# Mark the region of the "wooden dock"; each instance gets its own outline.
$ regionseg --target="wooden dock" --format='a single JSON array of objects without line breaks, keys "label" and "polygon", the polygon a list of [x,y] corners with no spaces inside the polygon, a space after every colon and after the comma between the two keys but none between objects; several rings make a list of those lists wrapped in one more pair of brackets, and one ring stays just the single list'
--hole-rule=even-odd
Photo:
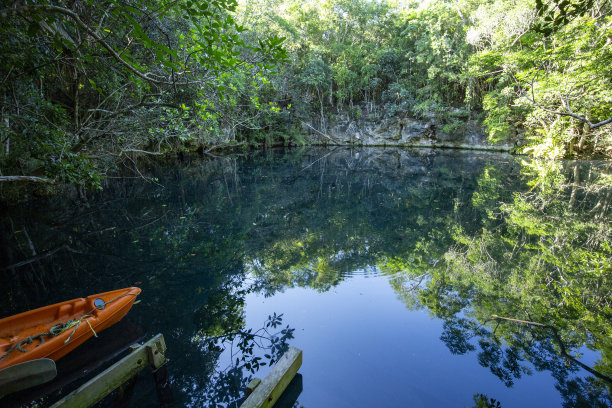
[{"label": "wooden dock", "polygon": [[239,408],[271,408],[281,396],[294,377],[301,366],[302,362],[302,350],[296,348],[290,347],[286,353],[282,356],[269,373],[263,380],[256,378],[248,385],[247,390],[250,394]]},{"label": "wooden dock", "polygon": [[[108,364],[120,357],[115,363],[68,394],[63,396],[51,406],[52,408],[91,407],[117,390],[117,398],[121,399],[125,392],[129,393],[139,372],[149,366],[152,370],[160,406],[169,406],[174,403],[166,364],[166,344],[162,334],[158,334],[146,342],[126,343],[121,354],[117,354],[113,360],[109,360]],[[302,391],[302,376],[297,373],[302,363],[302,350],[291,347],[281,357],[263,380],[256,378],[247,386],[247,397],[239,408],[272,408],[277,402],[282,406],[292,406]],[[26,401],[46,395],[50,396],[69,383],[65,381],[75,381],[75,376],[84,374],[96,366],[89,362],[87,368],[80,368],[68,372],[67,379],[57,378],[54,383],[44,384],[35,388],[22,391],[21,398],[1,401],[8,403],[7,407],[19,406]],[[107,350],[102,355],[108,355]]]},{"label": "wooden dock", "polygon": [[[52,408],[80,408],[89,407],[100,401],[112,392],[132,380],[143,368],[150,366],[154,371],[163,366],[166,360],[165,355],[166,347],[163,335],[158,334],[142,345],[135,345],[131,347],[131,352],[126,356],[87,382],[52,405]],[[158,395],[160,390],[158,386]]]}]

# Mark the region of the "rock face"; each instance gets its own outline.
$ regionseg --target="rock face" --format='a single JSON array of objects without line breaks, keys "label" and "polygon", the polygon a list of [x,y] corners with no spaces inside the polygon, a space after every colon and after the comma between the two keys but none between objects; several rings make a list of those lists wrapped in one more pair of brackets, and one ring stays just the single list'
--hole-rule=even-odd
[{"label": "rock face", "polygon": [[486,134],[480,125],[474,120],[466,120],[461,128],[456,130],[445,130],[445,127],[434,118],[423,120],[408,118],[389,118],[375,121],[366,119],[356,120],[349,119],[347,115],[339,115],[330,120],[326,129],[321,129],[318,123],[303,124],[302,129],[307,136],[307,142],[314,144],[351,144],[367,146],[403,146],[426,147],[441,147],[486,150],[508,151],[512,150],[515,144],[514,140],[508,142],[492,145],[487,140]]}]

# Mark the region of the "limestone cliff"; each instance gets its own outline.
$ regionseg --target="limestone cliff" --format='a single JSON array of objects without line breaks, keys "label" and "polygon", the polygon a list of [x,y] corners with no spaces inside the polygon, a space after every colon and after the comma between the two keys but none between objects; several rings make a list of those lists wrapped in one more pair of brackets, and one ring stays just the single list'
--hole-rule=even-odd
[{"label": "limestone cliff", "polygon": [[462,122],[461,126],[450,129],[435,118],[422,119],[408,118],[387,118],[378,120],[364,119],[351,119],[346,115],[337,115],[329,117],[323,129],[319,121],[302,122],[302,131],[307,135],[306,139],[308,143],[317,144],[336,144],[341,145],[350,144],[368,146],[402,146],[425,147],[441,147],[485,150],[510,151],[520,142],[521,137],[517,132],[507,141],[495,144],[490,144],[483,129],[476,120],[466,120]]}]

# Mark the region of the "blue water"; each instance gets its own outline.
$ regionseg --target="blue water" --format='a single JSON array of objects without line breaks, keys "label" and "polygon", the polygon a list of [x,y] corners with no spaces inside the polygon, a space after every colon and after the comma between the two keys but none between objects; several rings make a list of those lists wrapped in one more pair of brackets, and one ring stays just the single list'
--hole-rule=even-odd
[{"label": "blue water", "polygon": [[[251,371],[246,363],[259,356],[264,363],[277,359],[288,345],[303,349],[302,386],[294,407],[474,407],[476,393],[499,401],[503,407],[611,406],[609,388],[586,371],[562,358],[551,332],[491,320],[491,314],[514,313],[506,317],[542,319],[561,325],[565,315],[562,308],[550,314],[537,305],[526,311],[520,295],[505,295],[516,286],[506,277],[518,268],[525,268],[518,245],[513,248],[513,228],[507,228],[500,208],[531,189],[522,161],[505,154],[421,150],[373,149],[274,150],[220,158],[193,158],[186,162],[142,164],[140,170],[149,180],[130,178],[108,180],[103,192],[89,194],[86,200],[68,195],[37,200],[7,209],[3,218],[11,257],[3,262],[9,266],[29,256],[25,231],[40,254],[66,244],[67,248],[10,276],[5,275],[0,310],[4,316],[65,299],[132,285],[140,286],[144,292],[126,319],[149,335],[162,332],[166,339],[174,395],[179,406],[237,406],[244,397],[245,386],[253,376],[264,377],[270,368],[267,364]],[[568,350],[589,366],[608,367],[599,350],[609,339],[594,341],[594,334],[569,329],[561,334]],[[468,244],[458,231],[476,242],[485,230],[492,233],[480,260],[466,255]],[[152,384],[145,381],[138,385],[132,406],[156,406]],[[580,163],[580,172],[601,172],[601,163]],[[239,345],[248,329],[263,336]],[[273,314],[282,315],[278,326],[264,326]],[[581,205],[587,208],[595,198],[588,194]],[[516,355],[508,348],[507,341],[515,342]],[[538,257],[534,251],[523,258]]]}]

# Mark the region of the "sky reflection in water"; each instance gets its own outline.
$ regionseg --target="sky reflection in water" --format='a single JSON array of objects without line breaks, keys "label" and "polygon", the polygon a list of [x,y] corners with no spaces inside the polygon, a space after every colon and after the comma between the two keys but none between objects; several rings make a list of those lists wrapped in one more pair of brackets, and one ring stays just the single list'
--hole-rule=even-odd
[{"label": "sky reflection in water", "polygon": [[[27,230],[41,253],[62,245],[72,248],[34,266],[40,280],[28,280],[29,272],[6,282],[0,309],[6,315],[53,302],[135,284],[143,287],[142,302],[130,312],[129,320],[152,334],[162,331],[167,341],[176,396],[181,405],[203,406],[218,402],[223,406],[239,401],[252,374],[247,366],[277,358],[287,344],[303,349],[303,389],[297,404],[307,407],[472,407],[477,392],[500,401],[503,407],[582,406],[611,406],[606,384],[560,356],[559,345],[551,330],[493,319],[492,314],[543,323],[559,329],[559,336],[570,354],[580,351],[579,360],[610,376],[610,354],[598,352],[610,348],[610,323],[606,321],[610,249],[605,247],[610,193],[596,182],[600,174],[609,174],[609,164],[597,162],[567,163],[553,174],[535,175],[515,158],[499,154],[381,149],[313,149],[306,151],[272,151],[224,159],[198,159],[179,165],[153,165],[141,171],[157,180],[157,184],[130,179],[109,182],[104,191],[82,205],[61,198],[10,209],[4,219],[18,231]],[[12,263],[28,257],[19,231],[3,243],[15,253]],[[282,313],[282,325],[265,327],[267,317]],[[135,400],[136,405],[152,404],[146,387]],[[261,340],[250,338],[249,332],[268,329]],[[226,340],[229,333],[236,333],[231,354]],[[269,367],[262,365],[256,375],[263,378]],[[559,211],[570,223],[557,222]],[[236,355],[246,357],[235,365]]]}]

